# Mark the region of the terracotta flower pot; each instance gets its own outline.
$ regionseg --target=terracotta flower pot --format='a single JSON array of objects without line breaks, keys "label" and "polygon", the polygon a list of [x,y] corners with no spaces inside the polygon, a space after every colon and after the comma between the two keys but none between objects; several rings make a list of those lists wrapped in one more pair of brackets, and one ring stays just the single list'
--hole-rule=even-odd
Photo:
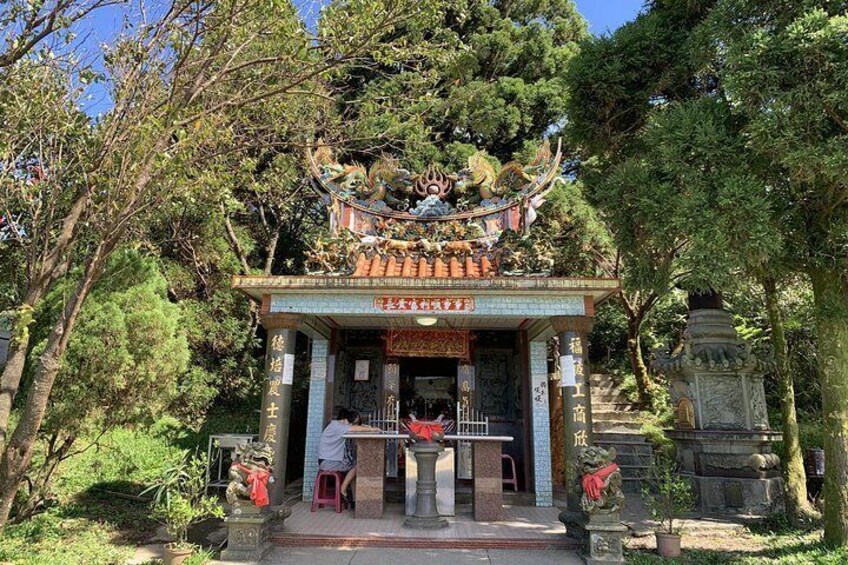
[{"label": "terracotta flower pot", "polygon": [[657,551],[660,556],[665,558],[674,557],[679,557],[681,554],[681,536],[676,534],[671,534],[663,532],[655,532],[657,547]]},{"label": "terracotta flower pot", "polygon": [[190,547],[176,547],[171,544],[167,544],[164,548],[164,552],[163,559],[164,565],[182,565],[194,552],[194,548]]}]

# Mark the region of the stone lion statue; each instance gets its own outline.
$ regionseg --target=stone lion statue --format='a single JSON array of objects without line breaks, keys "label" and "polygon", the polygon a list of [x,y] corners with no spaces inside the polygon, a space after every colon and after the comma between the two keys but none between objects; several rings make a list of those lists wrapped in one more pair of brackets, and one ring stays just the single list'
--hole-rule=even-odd
[{"label": "stone lion statue", "polygon": [[621,489],[622,483],[622,477],[618,465],[613,462],[616,456],[616,452],[614,448],[607,450],[597,446],[591,446],[581,450],[578,459],[578,464],[583,492],[581,499],[581,506],[584,511],[590,514],[597,512],[610,513],[619,511],[623,506],[625,496]]},{"label": "stone lion statue", "polygon": [[252,442],[237,447],[235,451],[236,459],[232,464],[229,470],[230,482],[226,490],[226,499],[231,505],[243,504],[249,501],[258,507],[267,506],[269,502],[267,487],[268,483],[273,483],[273,473],[274,454],[272,446],[264,442]]}]

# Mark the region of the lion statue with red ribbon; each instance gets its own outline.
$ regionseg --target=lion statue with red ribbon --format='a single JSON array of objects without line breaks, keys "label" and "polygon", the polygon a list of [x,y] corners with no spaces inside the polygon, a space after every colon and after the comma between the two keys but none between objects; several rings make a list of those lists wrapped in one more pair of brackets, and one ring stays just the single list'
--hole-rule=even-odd
[{"label": "lion statue with red ribbon", "polygon": [[230,481],[226,491],[226,500],[233,505],[244,504],[250,502],[260,508],[269,505],[268,484],[273,482],[273,471],[274,455],[273,448],[265,442],[252,442],[237,447],[235,451],[236,459],[232,464],[229,470]]},{"label": "lion statue with red ribbon", "polygon": [[619,511],[623,506],[625,496],[621,489],[622,483],[622,477],[618,465],[613,462],[616,456],[616,452],[614,448],[607,450],[597,446],[591,446],[581,450],[578,456],[578,465],[581,476],[581,484],[583,491],[581,506],[584,511],[591,514],[597,512],[610,513]]}]

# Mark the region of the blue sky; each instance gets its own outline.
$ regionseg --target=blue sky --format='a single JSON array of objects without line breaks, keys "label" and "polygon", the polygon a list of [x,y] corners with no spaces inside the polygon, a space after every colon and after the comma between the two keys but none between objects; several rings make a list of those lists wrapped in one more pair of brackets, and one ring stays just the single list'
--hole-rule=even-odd
[{"label": "blue sky", "polygon": [[644,0],[575,0],[579,11],[589,21],[590,31],[594,34],[602,34],[608,31],[613,31],[628,21],[633,20],[642,7]]}]

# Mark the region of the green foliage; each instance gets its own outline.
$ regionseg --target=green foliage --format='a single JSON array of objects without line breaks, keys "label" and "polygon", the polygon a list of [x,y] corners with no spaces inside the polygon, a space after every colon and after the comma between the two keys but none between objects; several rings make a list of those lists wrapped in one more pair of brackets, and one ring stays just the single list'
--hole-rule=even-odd
[{"label": "green foliage", "polygon": [[[503,163],[528,150],[527,144],[540,139],[563,121],[568,91],[564,79],[566,65],[577,51],[579,41],[587,37],[586,26],[571,0],[496,2],[488,0],[466,0],[454,3],[439,18],[428,23],[434,49],[426,58],[409,59],[393,67],[373,65],[349,71],[337,80],[345,106],[356,100],[356,108],[343,111],[341,115],[355,131],[354,139],[366,138],[353,147],[358,151],[373,153],[375,147],[386,147],[401,154],[412,168],[419,169],[428,161],[438,161],[453,169],[463,168],[472,146],[483,149]],[[410,27],[403,30],[414,38],[420,32]]]},{"label": "green foliage", "polygon": [[671,534],[680,534],[680,528],[675,526],[675,520],[679,520],[683,514],[692,510],[694,506],[694,497],[690,480],[680,475],[679,470],[673,457],[660,455],[650,470],[642,492],[642,497],[653,519],[659,522],[659,531]]},{"label": "green foliage", "polygon": [[224,513],[216,498],[206,495],[206,478],[207,460],[197,455],[188,453],[182,460],[165,470],[152,487],[145,492],[153,492],[153,516],[164,523],[169,534],[174,540],[175,545],[180,548],[193,547],[187,540],[189,527],[207,518],[214,517],[223,517]]},{"label": "green foliage", "polygon": [[[166,282],[158,270],[156,261],[132,251],[125,251],[114,255],[102,280],[83,309],[77,331],[73,332],[56,384],[63,392],[53,398],[42,428],[49,434],[70,437],[123,425],[150,423],[161,415],[179,398],[202,409],[209,398],[208,390],[198,389],[179,391],[181,377],[187,370],[189,353],[179,306],[167,301]],[[46,306],[51,309],[60,305],[62,288],[46,298]],[[32,356],[37,356],[44,347],[40,344],[33,349]]]}]

